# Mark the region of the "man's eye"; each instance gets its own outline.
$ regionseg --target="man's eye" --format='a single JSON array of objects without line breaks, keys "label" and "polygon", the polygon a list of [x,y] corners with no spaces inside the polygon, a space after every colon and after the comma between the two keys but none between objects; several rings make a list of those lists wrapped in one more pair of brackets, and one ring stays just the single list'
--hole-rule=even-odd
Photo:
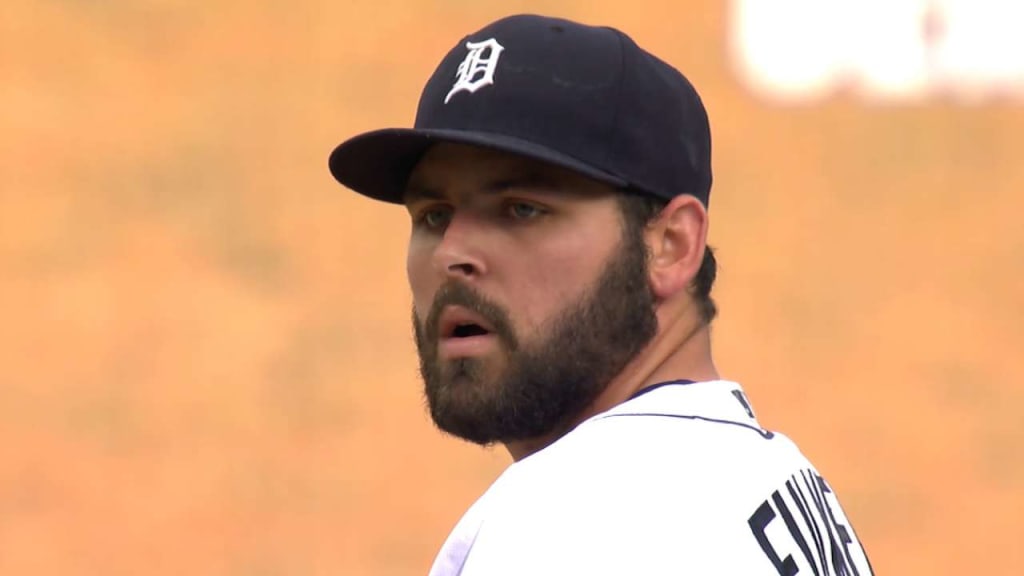
[{"label": "man's eye", "polygon": [[439,207],[426,210],[421,213],[419,219],[422,224],[431,229],[436,229],[445,227],[450,219],[450,210],[446,208],[441,208]]},{"label": "man's eye", "polygon": [[509,215],[515,219],[522,220],[526,220],[534,218],[542,214],[542,210],[536,206],[528,203],[520,202],[509,203],[507,208]]}]

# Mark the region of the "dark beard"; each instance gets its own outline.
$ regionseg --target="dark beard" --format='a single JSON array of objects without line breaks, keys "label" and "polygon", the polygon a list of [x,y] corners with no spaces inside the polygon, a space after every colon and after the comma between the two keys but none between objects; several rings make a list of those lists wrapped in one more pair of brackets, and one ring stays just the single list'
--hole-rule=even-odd
[{"label": "dark beard", "polygon": [[[433,421],[443,431],[481,445],[518,441],[540,437],[567,425],[599,396],[611,382],[653,337],[657,329],[653,297],[647,279],[647,251],[641,234],[627,232],[621,245],[591,289],[542,328],[539,342],[522,342],[515,336],[507,311],[464,284],[450,281],[437,293],[424,327],[413,313],[413,323],[427,401]],[[442,364],[438,358],[438,316],[446,305],[460,305],[484,317],[491,325],[505,353],[503,363],[494,359],[462,358]]]}]

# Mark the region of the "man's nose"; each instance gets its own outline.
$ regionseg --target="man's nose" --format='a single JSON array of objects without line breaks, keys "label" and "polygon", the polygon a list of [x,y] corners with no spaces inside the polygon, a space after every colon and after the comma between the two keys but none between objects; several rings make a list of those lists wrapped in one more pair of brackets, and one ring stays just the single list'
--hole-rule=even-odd
[{"label": "man's nose", "polygon": [[449,278],[467,279],[480,276],[486,273],[486,267],[483,248],[483,224],[478,217],[464,211],[456,211],[451,217],[433,254],[433,263],[436,270]]}]

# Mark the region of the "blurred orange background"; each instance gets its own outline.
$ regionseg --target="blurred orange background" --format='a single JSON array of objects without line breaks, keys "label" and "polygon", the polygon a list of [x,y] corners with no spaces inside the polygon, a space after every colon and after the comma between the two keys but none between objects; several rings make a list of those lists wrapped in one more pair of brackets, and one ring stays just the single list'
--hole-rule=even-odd
[{"label": "blurred orange background", "polygon": [[939,98],[888,106],[843,93],[813,103],[781,104],[760,98],[742,83],[730,54],[728,4],[710,1],[354,1],[7,0],[0,12],[0,534],[0,573],[43,575],[424,575],[436,550],[463,511],[509,463],[504,450],[472,447],[436,433],[424,411],[412,342],[403,262],[408,223],[403,210],[365,200],[334,184],[325,157],[339,141],[364,129],[411,124],[421,84],[460,36],[508,13],[539,12],[616,26],[686,73],[705,96],[716,141],[711,241],[721,262],[714,341],[720,371],[745,385],[764,424],[794,438],[839,492],[879,574],[1019,574],[1024,503],[1024,228],[1024,102],[1000,99],[967,105]]}]

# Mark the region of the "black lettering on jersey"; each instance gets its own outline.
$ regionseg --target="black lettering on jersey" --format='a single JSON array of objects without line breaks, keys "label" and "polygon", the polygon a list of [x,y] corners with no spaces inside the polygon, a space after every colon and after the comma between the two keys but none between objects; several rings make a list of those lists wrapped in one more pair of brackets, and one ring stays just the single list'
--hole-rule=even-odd
[{"label": "black lettering on jersey", "polygon": [[[748,520],[752,533],[768,560],[781,576],[793,576],[801,571],[793,555],[798,548],[814,576],[869,576],[873,574],[870,563],[851,529],[840,522],[846,519],[837,514],[828,498],[835,495],[824,479],[813,470],[805,469],[792,476],[785,484],[785,490],[775,490],[769,498],[762,502]],[[769,538],[767,527],[777,516],[781,516],[788,533],[788,539],[775,529]],[[859,547],[857,561],[851,551],[851,545]]]},{"label": "black lettering on jersey", "polygon": [[753,411],[749,402],[741,390],[733,390],[732,393],[742,406],[750,418],[755,418]]},{"label": "black lettering on jersey", "polygon": [[[846,564],[852,572],[854,576],[859,576],[859,572],[853,562],[849,547],[853,540],[850,532],[847,527],[837,522],[833,511],[827,499],[823,497],[831,525],[835,527],[838,539],[838,543],[844,554]],[[823,493],[834,494],[822,476],[815,474],[819,489]]]},{"label": "black lettering on jersey", "polygon": [[801,530],[798,528],[793,516],[779,492],[777,491],[772,494],[772,499],[776,506],[778,508],[791,535],[798,545],[803,553],[807,561],[811,566],[815,576],[820,576],[810,550]]},{"label": "black lettering on jersey", "polygon": [[748,523],[755,538],[777,571],[780,576],[794,576],[799,570],[790,554],[785,559],[781,559],[767,537],[766,530],[767,526],[776,516],[775,512],[766,499],[748,519]]},{"label": "black lettering on jersey", "polygon": [[818,481],[820,477],[812,471],[806,470],[802,472],[805,482],[811,490],[812,498],[819,517],[823,522],[829,539],[831,560],[837,576],[849,576],[850,568],[847,564],[845,556],[841,553],[838,538],[838,528],[830,511],[821,485]]},{"label": "black lettering on jersey", "polygon": [[793,477],[785,483],[791,497],[795,504],[814,543],[816,555],[814,561],[810,562],[816,575],[820,574],[819,567],[821,572],[827,572],[827,565],[822,565],[820,559],[824,558],[825,554],[824,543],[819,528],[810,513],[810,509],[806,497],[800,488],[795,478]]}]

